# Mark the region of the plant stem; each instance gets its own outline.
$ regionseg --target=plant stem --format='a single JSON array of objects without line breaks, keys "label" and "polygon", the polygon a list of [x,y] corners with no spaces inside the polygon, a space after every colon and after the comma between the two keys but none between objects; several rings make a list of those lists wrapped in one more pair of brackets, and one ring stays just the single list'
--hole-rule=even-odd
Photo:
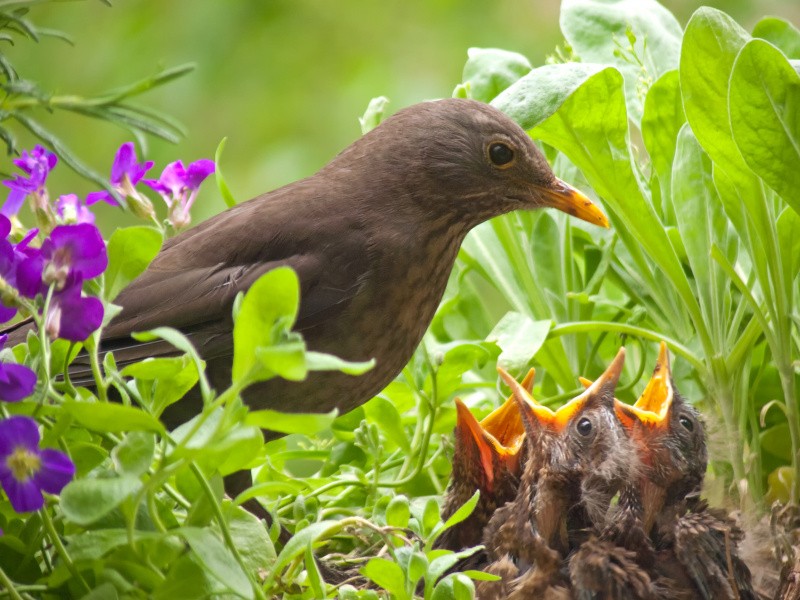
[{"label": "plant stem", "polygon": [[88,594],[91,590],[88,585],[76,567],[55,529],[53,522],[46,507],[43,507],[39,512],[49,536],[58,554],[64,562],[67,568],[77,580]]}]

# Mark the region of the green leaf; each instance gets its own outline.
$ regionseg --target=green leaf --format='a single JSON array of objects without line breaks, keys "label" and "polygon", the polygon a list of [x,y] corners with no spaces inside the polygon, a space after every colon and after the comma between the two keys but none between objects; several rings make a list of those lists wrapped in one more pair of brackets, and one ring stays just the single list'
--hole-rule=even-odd
[{"label": "green leaf", "polygon": [[381,396],[376,396],[366,403],[363,407],[367,417],[378,425],[384,435],[393,443],[407,452],[410,452],[410,441],[406,432],[403,426],[401,417],[397,409],[393,403]]},{"label": "green leaf", "polygon": [[293,341],[289,341],[272,346],[255,347],[255,354],[261,366],[262,378],[267,379],[276,375],[291,381],[300,381],[306,378],[308,371],[305,358],[305,344],[300,338]]},{"label": "green leaf", "polygon": [[552,325],[552,321],[548,320],[535,321],[528,316],[517,312],[508,312],[487,336],[487,341],[495,341],[502,351],[498,359],[498,364],[511,371],[520,371],[526,366],[539,350],[545,341]]},{"label": "green leaf", "polygon": [[651,86],[645,98],[644,109],[641,125],[642,137],[662,188],[662,198],[669,199],[671,195],[672,166],[678,132],[686,121],[680,89],[678,70],[673,70],[666,73]]},{"label": "green leaf", "polygon": [[512,85],[494,99],[491,104],[506,114],[526,130],[533,128],[556,112],[567,99],[590,78],[608,67],[601,65],[577,63],[569,63],[562,65],[548,65],[535,69]]},{"label": "green leaf", "polygon": [[399,565],[397,563],[381,558],[372,558],[359,572],[377,585],[387,591],[399,600],[404,600],[409,598],[406,588],[406,577]]},{"label": "green leaf", "polygon": [[88,525],[103,517],[117,507],[127,498],[139,490],[142,484],[138,477],[130,476],[102,479],[82,479],[73,481],[65,487],[61,494],[61,500],[60,505],[67,519],[79,525]]},{"label": "green leaf", "polygon": [[468,59],[465,65],[462,79],[465,84],[469,84],[470,98],[488,103],[504,90],[529,72],[532,68],[527,58],[520,54],[499,49],[489,48],[473,48],[468,48]]},{"label": "green leaf", "polygon": [[155,600],[174,600],[178,598],[197,599],[214,597],[222,592],[227,591],[221,586],[204,566],[200,565],[198,560],[193,554],[185,554],[171,565],[164,581],[154,592],[153,596]]},{"label": "green leaf", "polygon": [[294,271],[287,267],[279,267],[263,275],[253,284],[244,297],[234,327],[234,354],[232,374],[233,381],[241,383],[246,380],[250,383],[272,377],[274,373],[267,373],[258,367],[257,349],[276,345],[295,322],[299,306],[299,281]]},{"label": "green leaf", "polygon": [[[653,297],[665,319],[678,329],[686,320],[684,310],[690,314],[696,327],[703,327],[702,316],[683,268],[655,211],[641,189],[633,166],[628,139],[628,120],[620,73],[614,68],[565,64],[536,69],[495,100],[496,105],[511,106],[525,128],[535,125],[530,134],[560,150],[579,168],[610,210],[612,222],[630,253],[645,251],[656,263],[672,286],[663,286],[663,276],[658,282],[645,263],[639,273],[651,289],[659,291]],[[519,87],[519,98],[514,89],[525,81],[525,87]],[[671,290],[678,294],[680,301],[675,298]]]},{"label": "green leaf", "polygon": [[744,45],[735,61],[730,78],[729,104],[731,129],[737,145],[748,166],[782,197],[796,211],[800,214],[800,197],[797,192],[800,187],[800,77],[783,54],[768,42],[756,39]]},{"label": "green leaf", "polygon": [[313,523],[295,533],[282,549],[268,578],[264,585],[267,589],[286,565],[297,557],[304,553],[309,543],[312,543],[322,536],[328,534],[331,530],[336,530],[339,526],[337,521],[330,520]]},{"label": "green leaf", "polygon": [[152,227],[140,226],[135,226],[124,228],[116,229],[111,236],[108,243],[108,253],[109,263],[105,275],[105,300],[111,301],[129,284],[144,271],[159,252],[163,241],[161,233]]},{"label": "green leaf", "polygon": [[764,17],[755,26],[752,33],[753,37],[763,39],[769,42],[778,48],[790,59],[800,59],[800,31],[793,24],[786,20],[776,17]]},{"label": "green leaf", "polygon": [[382,96],[371,99],[365,112],[359,119],[362,134],[366,134],[380,124],[384,117],[385,109],[389,102],[388,98]]},{"label": "green leaf", "polygon": [[760,441],[762,449],[786,462],[791,462],[792,458],[791,438],[788,424],[782,422],[782,424],[772,427],[760,433]]},{"label": "green leaf", "polygon": [[277,557],[275,548],[263,523],[251,513],[239,507],[235,507],[230,514],[228,525],[232,538],[241,557],[247,569],[254,573],[261,569],[269,567]]},{"label": "green leaf", "polygon": [[138,477],[148,470],[153,460],[155,449],[155,438],[152,433],[141,431],[132,431],[127,434],[121,443],[114,448],[111,454],[117,472],[121,475],[128,475]]},{"label": "green leaf", "polygon": [[245,419],[245,424],[256,426],[260,428],[287,434],[300,433],[307,435],[312,435],[318,432],[330,429],[339,412],[335,409],[328,413],[287,413],[266,409],[249,412]]},{"label": "green leaf", "polygon": [[374,368],[376,363],[374,359],[361,362],[347,361],[330,354],[311,351],[306,351],[305,356],[306,367],[310,371],[338,371],[350,375],[360,375]]},{"label": "green leaf", "polygon": [[215,152],[215,178],[218,189],[226,205],[230,208],[236,205],[236,201],[231,192],[224,177],[221,166],[221,158],[228,138],[223,138],[220,142]]},{"label": "green leaf", "polygon": [[[681,130],[678,137],[673,170],[673,204],[681,239],[692,273],[704,319],[710,330],[716,330],[721,333],[723,326],[719,303],[727,291],[726,280],[718,265],[710,260],[712,246],[725,247],[728,227],[721,203],[715,192],[710,160],[700,146],[687,123]],[[715,340],[715,344],[724,344],[722,337]]]},{"label": "green leaf", "polygon": [[800,215],[792,209],[787,206],[779,215],[776,226],[778,235],[778,240],[780,251],[780,258],[782,262],[784,273],[784,281],[789,282],[794,280],[800,272],[800,234]]},{"label": "green leaf", "polygon": [[234,558],[230,551],[216,535],[211,530],[189,527],[174,531],[185,539],[205,568],[218,580],[239,596],[246,598],[254,598],[254,592],[248,577]]},{"label": "green leaf", "polygon": [[681,49],[680,70],[680,84],[687,119],[697,139],[713,161],[730,173],[741,169],[748,171],[732,139],[728,106],[728,84],[735,59],[738,53],[750,37],[731,17],[713,8],[703,7],[695,12],[687,25]]},{"label": "green leaf", "polygon": [[609,64],[618,68],[624,75],[627,101],[630,113],[638,121],[641,117],[641,102],[637,89],[640,79],[650,78],[655,79],[678,66],[680,44],[683,32],[679,23],[669,11],[655,0],[563,0],[561,9],[560,24],[566,40],[583,62]]},{"label": "green leaf", "polygon": [[401,494],[392,498],[386,509],[386,523],[391,526],[401,528],[407,527],[410,516],[410,508],[407,496]]},{"label": "green leaf", "polygon": [[469,517],[474,510],[480,497],[480,491],[476,490],[472,497],[468,500],[451,515],[444,523],[443,530],[448,529],[460,523]]},{"label": "green leaf", "polygon": [[141,410],[133,407],[110,403],[65,401],[62,406],[63,410],[72,415],[78,423],[92,430],[102,432],[149,431],[160,433],[164,433],[164,427],[157,419]]}]

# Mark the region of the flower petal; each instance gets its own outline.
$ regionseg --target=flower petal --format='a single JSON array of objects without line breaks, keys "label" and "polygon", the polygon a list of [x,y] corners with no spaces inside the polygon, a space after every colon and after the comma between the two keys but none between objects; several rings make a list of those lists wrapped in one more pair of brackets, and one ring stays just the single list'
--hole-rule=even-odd
[{"label": "flower petal", "polygon": [[33,478],[21,482],[12,476],[3,478],[0,481],[11,503],[13,509],[18,513],[35,511],[40,509],[44,504],[44,499],[40,490]]},{"label": "flower petal", "polygon": [[120,206],[120,204],[109,191],[98,191],[89,193],[86,198],[86,205],[90,206],[100,201],[102,201],[112,206]]},{"label": "flower petal", "polygon": [[121,183],[124,175],[128,174],[132,165],[134,165],[136,160],[135,149],[133,142],[126,142],[121,145],[116,154],[112,166],[110,180],[113,185],[117,185]]},{"label": "flower petal", "polygon": [[64,339],[78,342],[83,341],[102,324],[103,314],[103,304],[98,298],[81,296],[81,280],[66,288],[60,293],[53,296],[52,309],[54,313],[60,311],[57,336]]},{"label": "flower petal", "polygon": [[[29,192],[16,188],[12,188],[5,202],[0,210],[0,213],[6,217],[10,217],[16,215],[21,208]],[[4,181],[7,186],[9,182]]]},{"label": "flower petal", "polygon": [[41,450],[40,454],[41,464],[40,470],[34,476],[34,480],[40,489],[52,494],[59,494],[62,490],[73,478],[75,474],[75,465],[64,452],[53,449],[46,448]]},{"label": "flower petal", "polygon": [[30,417],[17,415],[4,420],[0,421],[0,462],[5,463],[6,458],[13,452],[15,448],[21,446],[29,450],[37,452],[40,439],[38,425],[36,421]]},{"label": "flower petal", "polygon": [[35,255],[21,260],[18,264],[16,275],[16,286],[19,292],[24,296],[30,298],[35,298],[37,294],[44,292],[42,277],[44,265],[44,261],[40,255]]},{"label": "flower petal", "polygon": [[186,186],[193,190],[198,189],[201,183],[211,174],[215,172],[215,165],[214,161],[207,159],[201,159],[190,164],[186,171]]},{"label": "flower petal", "polygon": [[0,381],[0,400],[10,402],[16,402],[31,395],[34,391],[37,378],[35,373],[29,368],[23,365],[11,363],[0,364],[0,371],[4,375]]},{"label": "flower petal", "polygon": [[92,224],[82,223],[73,225],[63,225],[55,227],[49,237],[50,244],[43,245],[42,249],[49,261],[53,261],[60,266],[66,266],[83,279],[90,279],[99,275],[106,269],[108,262],[106,247],[98,228]]}]

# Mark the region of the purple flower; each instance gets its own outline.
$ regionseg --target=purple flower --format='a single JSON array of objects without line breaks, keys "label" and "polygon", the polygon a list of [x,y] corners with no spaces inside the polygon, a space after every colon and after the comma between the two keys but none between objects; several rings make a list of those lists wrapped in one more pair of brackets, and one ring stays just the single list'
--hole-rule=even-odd
[{"label": "purple flower", "polygon": [[[32,394],[36,383],[36,375],[31,369],[23,365],[12,363],[0,363],[0,401],[13,402],[19,401]],[[0,335],[0,350],[8,339],[7,335]]]},{"label": "purple flower", "polygon": [[59,338],[77,342],[83,341],[102,324],[104,313],[103,303],[97,298],[82,295],[82,281],[80,277],[71,276],[62,290],[53,294],[45,321],[45,330],[52,339]]},{"label": "purple flower", "polygon": [[17,272],[18,289],[24,295],[33,299],[38,293],[44,293],[50,284],[55,284],[58,291],[64,287],[69,276],[74,274],[83,279],[90,279],[99,275],[106,269],[108,262],[105,244],[97,227],[87,222],[73,225],[63,225],[55,227],[38,252],[31,249],[28,257],[20,262]]},{"label": "purple flower", "polygon": [[39,449],[40,435],[36,421],[26,416],[13,416],[0,422],[0,482],[14,509],[17,513],[39,510],[44,504],[42,491],[57,495],[75,475],[75,466],[66,454],[55,449]]},{"label": "purple flower", "polygon": [[180,160],[166,166],[158,180],[143,180],[144,183],[159,193],[164,199],[168,207],[168,219],[173,226],[178,229],[188,226],[191,220],[190,210],[196,198],[200,185],[210,174],[215,172],[215,164],[212,160],[202,159],[192,163],[186,168]]},{"label": "purple flower", "polygon": [[[135,148],[133,142],[125,142],[118,150],[111,168],[110,183],[118,194],[126,198],[131,197],[138,201],[145,200],[135,189],[136,185],[153,165],[152,160],[144,163],[138,163]],[[103,201],[113,206],[119,206],[119,203],[109,191],[99,191],[87,194],[86,204],[91,205],[99,201]]]},{"label": "purple flower", "polygon": [[13,161],[15,165],[25,172],[26,176],[16,174],[12,180],[6,180],[2,183],[11,189],[8,197],[1,210],[0,214],[10,218],[18,213],[26,197],[30,194],[35,196],[37,206],[47,207],[48,202],[47,193],[44,186],[48,175],[54,168],[58,161],[57,156],[38,144],[31,152],[23,151],[21,157]]},{"label": "purple flower", "polygon": [[73,194],[61,195],[56,203],[57,214],[64,223],[86,223],[93,224],[95,220],[94,214],[90,211],[86,205],[82,204],[77,195]]}]

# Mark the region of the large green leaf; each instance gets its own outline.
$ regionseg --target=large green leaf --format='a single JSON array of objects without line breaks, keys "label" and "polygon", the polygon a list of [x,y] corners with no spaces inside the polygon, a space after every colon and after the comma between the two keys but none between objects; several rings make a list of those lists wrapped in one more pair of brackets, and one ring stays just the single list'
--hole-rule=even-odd
[{"label": "large green leaf", "polygon": [[516,81],[529,72],[532,68],[527,58],[517,53],[499,49],[489,48],[469,48],[468,53],[468,59],[463,70],[463,82],[470,84],[470,96],[474,99],[484,102],[489,102]]},{"label": "large green leaf", "polygon": [[130,476],[121,476],[123,477],[100,479],[81,479],[72,482],[65,487],[61,495],[61,509],[69,520],[80,525],[88,525],[101,518],[118,506],[128,497],[139,490],[141,486],[141,482],[138,477]]},{"label": "large green leaf", "polygon": [[[534,124],[531,134],[563,152],[583,173],[594,189],[605,201],[616,229],[630,238],[623,237],[630,252],[639,252],[641,247],[655,261],[671,283],[696,325],[702,318],[692,290],[676,254],[652,206],[641,190],[634,170],[628,139],[628,121],[621,73],[612,67],[593,70],[577,64],[555,65],[565,76],[562,81],[551,69],[536,69],[517,84],[527,81],[525,88],[513,86],[497,99],[498,104],[504,95],[512,95],[516,87],[523,97],[509,103],[526,127]],[[681,307],[664,285],[644,271],[649,287],[660,291],[654,297],[664,315],[677,326],[684,320]],[[541,89],[538,95],[527,94],[528,89]],[[563,81],[572,81],[568,87]],[[555,96],[561,102],[553,102]]]},{"label": "large green leaf", "polygon": [[240,597],[249,598],[254,597],[253,589],[247,576],[240,565],[234,558],[230,551],[214,533],[210,530],[191,527],[176,530],[187,542],[208,572]]},{"label": "large green leaf", "polygon": [[[641,123],[642,138],[661,187],[663,202],[668,203],[671,195],[672,169],[678,132],[686,121],[677,69],[666,73],[651,86],[645,98],[643,115]],[[674,222],[672,213],[665,210],[665,217],[670,223]]]},{"label": "large green leaf", "polygon": [[[275,346],[294,323],[299,306],[299,281],[294,271],[286,267],[279,267],[263,275],[253,284],[244,297],[234,325],[234,354],[232,376],[234,382],[241,382],[256,372],[259,361],[257,349]],[[270,374],[261,369],[260,378],[268,378]]]},{"label": "large green leaf", "polygon": [[109,264],[105,274],[105,300],[113,300],[126,286],[143,272],[159,252],[163,239],[161,233],[152,227],[140,226],[134,226],[115,230],[108,242],[108,248]]},{"label": "large green leaf", "polygon": [[672,196],[675,215],[693,277],[704,318],[709,329],[716,332],[715,345],[721,346],[724,338],[723,305],[725,298],[725,279],[719,268],[710,258],[713,244],[726,247],[727,221],[713,184],[711,161],[699,145],[689,126],[685,124],[678,135],[673,168]]},{"label": "large green leaf", "polygon": [[728,106],[728,84],[735,59],[738,53],[750,37],[729,15],[712,8],[704,7],[696,11],[687,25],[681,49],[680,68],[680,84],[686,116],[697,139],[711,158],[731,175],[738,170],[749,171],[732,139]]},{"label": "large green leaf", "polygon": [[800,213],[800,108],[800,76],[780,51],[766,41],[755,39],[747,43],[736,58],[730,78],[729,101],[731,129],[738,148],[750,168],[783,197],[786,202]]},{"label": "large green leaf", "polygon": [[592,76],[607,69],[605,65],[577,63],[568,63],[563,65],[548,65],[535,69],[512,85],[494,99],[491,104],[506,114],[526,130],[531,129],[549,117],[579,88]]},{"label": "large green leaf", "polygon": [[776,17],[764,17],[755,26],[752,33],[753,37],[760,38],[768,41],[778,48],[790,59],[800,59],[800,31],[793,24],[786,20]]},{"label": "large green leaf", "polygon": [[642,102],[639,94],[640,80],[655,79],[678,66],[682,29],[675,17],[664,7],[655,0],[563,0],[561,9],[560,24],[567,41],[582,61],[615,65],[624,75],[627,101],[630,114],[637,122],[642,116]]}]

